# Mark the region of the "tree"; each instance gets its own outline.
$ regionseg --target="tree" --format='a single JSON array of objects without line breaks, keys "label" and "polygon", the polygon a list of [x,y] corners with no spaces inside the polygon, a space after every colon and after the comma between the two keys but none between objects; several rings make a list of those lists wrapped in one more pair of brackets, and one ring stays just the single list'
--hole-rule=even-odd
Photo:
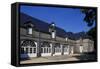
[{"label": "tree", "polygon": [[97,25],[96,21],[97,15],[97,9],[95,8],[91,8],[87,9],[88,8],[84,9],[81,9],[81,11],[84,15],[85,13],[84,21],[86,21],[88,27],[90,27],[94,25],[95,25],[95,26],[90,29],[87,33],[87,34],[93,38],[94,42],[94,48],[96,53],[97,49],[97,35],[96,37],[97,33],[96,29],[97,31],[96,24]]},{"label": "tree", "polygon": [[95,26],[90,29],[87,33],[88,35],[92,36],[93,40],[97,39],[96,38],[95,34],[96,35],[97,35],[96,32],[96,22],[97,12],[96,8],[88,8],[90,9],[86,8],[87,9],[81,9],[81,11],[84,15],[85,13],[84,21],[86,21],[88,27],[94,26],[92,25],[95,24]]},{"label": "tree", "polygon": [[82,13],[85,14],[84,21],[86,21],[87,25],[90,27],[95,23],[96,25],[96,12],[97,12],[95,8],[91,8],[93,9],[81,9]]}]

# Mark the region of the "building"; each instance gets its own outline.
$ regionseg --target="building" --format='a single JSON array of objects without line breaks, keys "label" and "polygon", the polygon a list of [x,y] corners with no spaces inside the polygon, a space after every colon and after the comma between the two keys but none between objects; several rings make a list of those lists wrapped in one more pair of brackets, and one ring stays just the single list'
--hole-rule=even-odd
[{"label": "building", "polygon": [[49,24],[43,21],[32,17],[23,13],[20,13],[20,52],[21,58],[32,57],[48,56],[63,55],[75,54],[79,53],[77,54],[92,52],[94,51],[94,42],[89,36],[84,33],[76,33],[74,34],[70,32],[66,32],[65,30],[60,28],[55,25],[55,23],[53,23]]}]

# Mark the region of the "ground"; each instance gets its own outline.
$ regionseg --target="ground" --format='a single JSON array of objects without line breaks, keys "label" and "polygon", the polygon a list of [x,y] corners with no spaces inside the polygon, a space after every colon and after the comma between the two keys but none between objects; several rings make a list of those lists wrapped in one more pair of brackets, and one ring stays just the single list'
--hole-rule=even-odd
[{"label": "ground", "polygon": [[19,63],[22,64],[34,63],[38,63],[49,62],[53,62],[66,61],[78,61],[91,60],[95,60],[95,56],[92,54],[81,54],[83,55],[78,54],[74,54],[72,55],[64,55],[56,56],[52,56],[40,57],[36,58],[38,57],[34,57],[26,60],[23,60]]}]

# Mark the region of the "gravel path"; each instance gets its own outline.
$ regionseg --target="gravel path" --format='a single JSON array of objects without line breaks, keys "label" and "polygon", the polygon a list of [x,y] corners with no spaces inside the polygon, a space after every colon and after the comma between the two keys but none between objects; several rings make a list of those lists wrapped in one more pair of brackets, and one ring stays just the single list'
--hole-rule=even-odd
[{"label": "gravel path", "polygon": [[20,62],[21,64],[32,63],[38,63],[49,62],[53,62],[66,61],[77,61],[79,60],[74,57],[71,56],[73,55],[67,56],[69,55],[64,55],[62,56],[52,56],[40,57],[37,58],[37,57],[30,58],[29,60],[25,60]]}]

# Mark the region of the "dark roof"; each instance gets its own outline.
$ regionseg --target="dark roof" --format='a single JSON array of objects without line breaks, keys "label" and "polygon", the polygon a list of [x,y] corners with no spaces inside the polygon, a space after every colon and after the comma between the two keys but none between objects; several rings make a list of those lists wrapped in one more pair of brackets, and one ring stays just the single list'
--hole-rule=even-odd
[{"label": "dark roof", "polygon": [[84,32],[75,33],[69,32],[67,32],[67,35],[69,39],[77,40],[81,38],[84,39],[88,39],[86,38],[91,39],[93,38],[91,37]]},{"label": "dark roof", "polygon": [[[47,23],[41,20],[35,18],[23,13],[20,13],[20,26],[23,27],[24,27],[24,24],[30,21],[31,21],[32,24],[34,24],[36,30],[50,34],[49,29],[50,24]],[[89,36],[84,32],[74,33],[70,32],[66,32],[65,30],[58,27],[55,27],[56,31],[56,35],[60,37],[66,38],[67,37],[70,39],[77,40],[81,38],[85,39],[86,38],[92,38]]]},{"label": "dark roof", "polygon": [[[41,20],[35,18],[23,13],[20,13],[20,26],[23,27],[24,27],[24,24],[30,21],[35,25],[35,29],[39,31],[49,33],[49,26],[51,25]],[[56,29],[56,34],[57,36],[65,38],[66,36],[66,31],[58,27],[54,28]]]}]

